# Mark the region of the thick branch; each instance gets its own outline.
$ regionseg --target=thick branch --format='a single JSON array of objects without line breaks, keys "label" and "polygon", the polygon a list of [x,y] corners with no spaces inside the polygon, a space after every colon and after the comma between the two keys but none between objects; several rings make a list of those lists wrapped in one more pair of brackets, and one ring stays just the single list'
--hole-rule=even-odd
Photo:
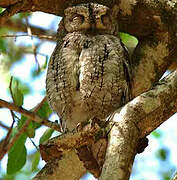
[{"label": "thick branch", "polygon": [[65,154],[64,154],[60,160],[58,159],[53,160],[45,165],[45,167],[41,170],[39,174],[38,174],[32,179],[35,180],[76,180],[80,179],[83,174],[86,173],[86,169],[84,168],[83,164],[79,159],[75,151],[73,150],[69,152]]},{"label": "thick branch", "polygon": [[177,71],[170,75],[162,81],[153,89],[141,95],[130,102],[122,108],[120,112],[115,113],[112,119],[116,124],[111,131],[105,161],[100,179],[101,180],[110,180],[108,179],[117,180],[128,180],[131,172],[131,166],[132,168],[134,158],[136,154],[136,149],[138,137],[143,137],[148,134],[155,129],[177,111]]},{"label": "thick branch", "polygon": [[40,145],[40,150],[42,157],[42,159],[46,161],[50,161],[57,158],[60,158],[62,154],[66,153],[68,151],[79,148],[82,146],[88,145],[92,143],[93,143],[95,134],[100,130],[100,128],[97,124],[97,126],[92,126],[90,129],[90,127],[85,130],[78,132],[77,131],[61,135],[57,137],[52,138],[49,142],[44,143]]},{"label": "thick branch", "polygon": [[0,6],[5,8],[6,7],[11,6],[9,5],[13,5],[20,1],[23,1],[21,0],[1,0],[0,2]]},{"label": "thick branch", "polygon": [[[158,83],[153,89],[137,97],[114,113],[111,120],[117,123],[112,129],[110,136],[109,144],[107,149],[107,153],[105,163],[103,169],[101,178],[106,179],[123,179],[128,179],[130,174],[130,170],[133,163],[133,160],[136,153],[136,147],[138,139],[145,136],[149,134],[176,112],[177,112],[177,70],[163,80]],[[45,146],[47,150],[47,153],[51,154],[51,152],[58,152],[61,151],[61,146],[66,147],[66,145],[61,145],[65,142],[72,141],[72,137],[68,136],[62,142],[59,136],[58,140],[52,141],[51,151],[50,150],[50,141],[48,142],[49,146]],[[79,138],[84,138],[76,135],[75,138],[74,142],[78,142],[79,147],[83,145]],[[78,146],[73,143],[73,149]],[[50,179],[50,173],[46,176]],[[65,163],[64,158],[62,162],[60,164]],[[90,133],[90,131],[87,131],[86,135]],[[60,175],[56,177],[60,180]],[[70,145],[68,149],[72,149]],[[62,152],[66,152],[68,150],[63,151],[63,148]],[[80,177],[78,174],[78,178]]]},{"label": "thick branch", "polygon": [[[175,51],[170,49],[169,46],[169,33],[167,32],[163,32],[159,33],[155,33],[153,37],[145,38],[140,40],[138,45],[136,48],[132,58],[132,69],[133,73],[132,84],[132,93],[133,97],[135,97],[150,89],[154,83],[158,81],[162,76],[172,62]],[[143,74],[143,79],[142,77]]]},{"label": "thick branch", "polygon": [[109,138],[108,145],[106,153],[105,160],[100,178],[98,179],[103,180],[128,180],[131,173],[131,171],[135,155],[136,155],[137,145],[139,132],[137,126],[133,122],[129,121],[127,121],[127,119],[122,118],[118,120],[118,122],[113,127],[109,135]]}]

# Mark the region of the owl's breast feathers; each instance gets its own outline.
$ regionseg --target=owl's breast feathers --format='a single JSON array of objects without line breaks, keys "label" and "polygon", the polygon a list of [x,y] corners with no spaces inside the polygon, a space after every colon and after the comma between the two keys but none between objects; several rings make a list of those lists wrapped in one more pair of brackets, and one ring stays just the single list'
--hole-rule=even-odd
[{"label": "owl's breast feathers", "polygon": [[120,43],[120,39],[112,35],[92,35],[75,32],[73,33],[69,33],[65,36],[63,45],[62,43],[60,47],[57,47],[51,57],[48,68],[46,84],[47,86],[47,95],[52,108],[57,112],[60,117],[67,121],[67,127],[70,129],[74,128],[79,122],[86,120],[92,117],[105,118],[113,111],[129,100],[129,81],[127,77],[129,77],[129,65],[125,55],[125,50]]}]

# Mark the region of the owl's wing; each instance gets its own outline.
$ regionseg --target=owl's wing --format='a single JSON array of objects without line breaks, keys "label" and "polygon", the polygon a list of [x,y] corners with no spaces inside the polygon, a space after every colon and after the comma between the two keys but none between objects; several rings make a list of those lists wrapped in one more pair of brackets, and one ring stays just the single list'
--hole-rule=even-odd
[{"label": "owl's wing", "polygon": [[80,74],[79,65],[79,61],[80,51],[81,51],[76,42],[80,40],[80,36],[76,36],[73,32],[72,34],[68,34],[62,39],[57,41],[57,44],[55,49],[50,59],[50,61],[48,67],[46,83],[47,96],[49,101],[49,103],[54,111],[58,114],[61,120],[71,119],[70,116],[71,116],[72,108],[74,105],[75,101],[77,101],[77,89],[78,91],[80,85],[79,80],[79,72]]}]

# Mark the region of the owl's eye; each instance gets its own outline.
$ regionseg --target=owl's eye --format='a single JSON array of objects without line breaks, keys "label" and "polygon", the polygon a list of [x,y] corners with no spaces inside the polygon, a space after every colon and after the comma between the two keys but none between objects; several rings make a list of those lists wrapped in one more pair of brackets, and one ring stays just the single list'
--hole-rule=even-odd
[{"label": "owl's eye", "polygon": [[77,24],[82,24],[84,20],[84,16],[77,14],[75,14],[72,18],[72,22],[79,23]]}]

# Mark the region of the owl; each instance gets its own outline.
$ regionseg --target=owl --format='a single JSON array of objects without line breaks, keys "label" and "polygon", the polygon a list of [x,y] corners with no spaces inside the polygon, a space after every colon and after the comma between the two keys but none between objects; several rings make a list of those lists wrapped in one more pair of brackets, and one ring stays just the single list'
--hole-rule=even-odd
[{"label": "owl", "polygon": [[117,15],[118,11],[116,7],[111,9],[103,5],[92,3],[88,3],[86,4],[82,4],[70,7],[64,10],[64,16],[59,25],[61,36],[59,36],[56,47],[50,59],[48,67],[46,82],[46,90],[49,103],[54,111],[56,112],[62,121],[66,125],[67,129],[71,130],[77,126],[81,122],[86,121],[92,118],[97,118],[102,120],[109,116],[111,113],[124,104],[130,99],[130,82],[131,76],[130,63],[128,58],[126,49],[123,46],[119,37],[118,32]]}]

